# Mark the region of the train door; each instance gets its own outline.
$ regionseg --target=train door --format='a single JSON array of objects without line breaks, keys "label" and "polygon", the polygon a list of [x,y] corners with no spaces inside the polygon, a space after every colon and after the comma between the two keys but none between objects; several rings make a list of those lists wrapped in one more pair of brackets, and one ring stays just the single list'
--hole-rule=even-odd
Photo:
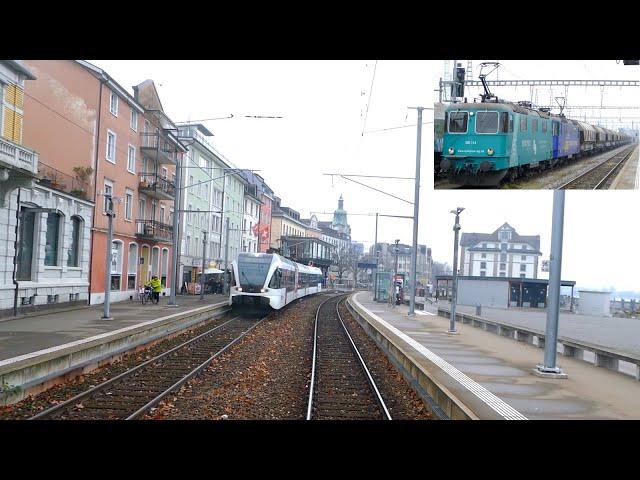
[{"label": "train door", "polygon": [[559,138],[560,130],[561,126],[559,122],[555,121],[553,121],[552,129],[553,149],[553,157],[552,157],[555,161],[559,156]]}]

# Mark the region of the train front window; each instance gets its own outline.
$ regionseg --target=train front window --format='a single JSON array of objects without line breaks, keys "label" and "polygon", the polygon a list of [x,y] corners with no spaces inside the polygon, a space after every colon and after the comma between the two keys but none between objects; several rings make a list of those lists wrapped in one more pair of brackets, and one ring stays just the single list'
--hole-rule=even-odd
[{"label": "train front window", "polygon": [[499,117],[498,112],[478,112],[476,116],[476,133],[492,133],[494,134],[498,132],[498,123]]},{"label": "train front window", "polygon": [[237,280],[242,287],[247,286],[262,287],[266,280],[268,271],[271,265],[272,257],[257,257],[240,255],[238,261],[238,267],[239,277]]},{"label": "train front window", "polygon": [[448,129],[449,133],[467,133],[468,116],[468,112],[449,112],[449,124]]}]

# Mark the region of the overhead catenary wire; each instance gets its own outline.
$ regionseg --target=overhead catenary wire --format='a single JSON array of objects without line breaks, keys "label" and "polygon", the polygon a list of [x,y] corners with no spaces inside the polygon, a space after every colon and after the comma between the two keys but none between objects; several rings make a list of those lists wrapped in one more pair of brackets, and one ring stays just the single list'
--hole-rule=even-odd
[{"label": "overhead catenary wire", "polygon": [[371,100],[376,73],[378,61],[376,60],[372,77],[371,85],[369,91],[369,98],[368,98],[364,121],[362,130],[361,137],[364,135],[364,131],[365,131],[368,114],[369,109]]}]

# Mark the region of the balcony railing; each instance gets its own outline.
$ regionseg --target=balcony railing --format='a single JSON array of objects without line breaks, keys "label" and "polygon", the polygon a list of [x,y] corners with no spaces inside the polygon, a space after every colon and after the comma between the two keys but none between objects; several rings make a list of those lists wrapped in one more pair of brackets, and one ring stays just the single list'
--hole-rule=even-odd
[{"label": "balcony railing", "polygon": [[144,239],[148,239],[156,241],[172,242],[173,226],[153,220],[137,220],[137,236]]},{"label": "balcony railing", "polygon": [[0,161],[4,162],[16,168],[26,170],[34,174],[38,173],[38,154],[20,145],[0,137]]},{"label": "balcony railing", "polygon": [[93,194],[93,188],[88,181],[83,181],[73,176],[60,171],[39,161],[38,166],[38,184],[79,197],[85,200],[92,200]]},{"label": "balcony railing", "polygon": [[140,147],[142,152],[150,156],[155,159],[160,163],[167,163],[176,164],[177,160],[177,148],[168,140],[167,136],[160,133],[149,133],[141,132],[141,143]]},{"label": "balcony railing", "polygon": [[167,179],[154,173],[141,173],[139,180],[139,189],[145,193],[156,198],[171,199],[175,199],[175,184]]}]

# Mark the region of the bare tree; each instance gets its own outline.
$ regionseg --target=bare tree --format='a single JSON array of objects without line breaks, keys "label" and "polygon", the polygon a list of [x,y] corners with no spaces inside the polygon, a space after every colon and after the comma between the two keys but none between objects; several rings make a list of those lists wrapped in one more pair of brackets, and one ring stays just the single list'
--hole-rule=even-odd
[{"label": "bare tree", "polygon": [[351,245],[347,246],[343,245],[333,250],[333,255],[332,262],[336,268],[339,280],[342,280],[345,274],[354,273],[354,277],[357,266],[357,262],[358,258],[353,247]]}]

